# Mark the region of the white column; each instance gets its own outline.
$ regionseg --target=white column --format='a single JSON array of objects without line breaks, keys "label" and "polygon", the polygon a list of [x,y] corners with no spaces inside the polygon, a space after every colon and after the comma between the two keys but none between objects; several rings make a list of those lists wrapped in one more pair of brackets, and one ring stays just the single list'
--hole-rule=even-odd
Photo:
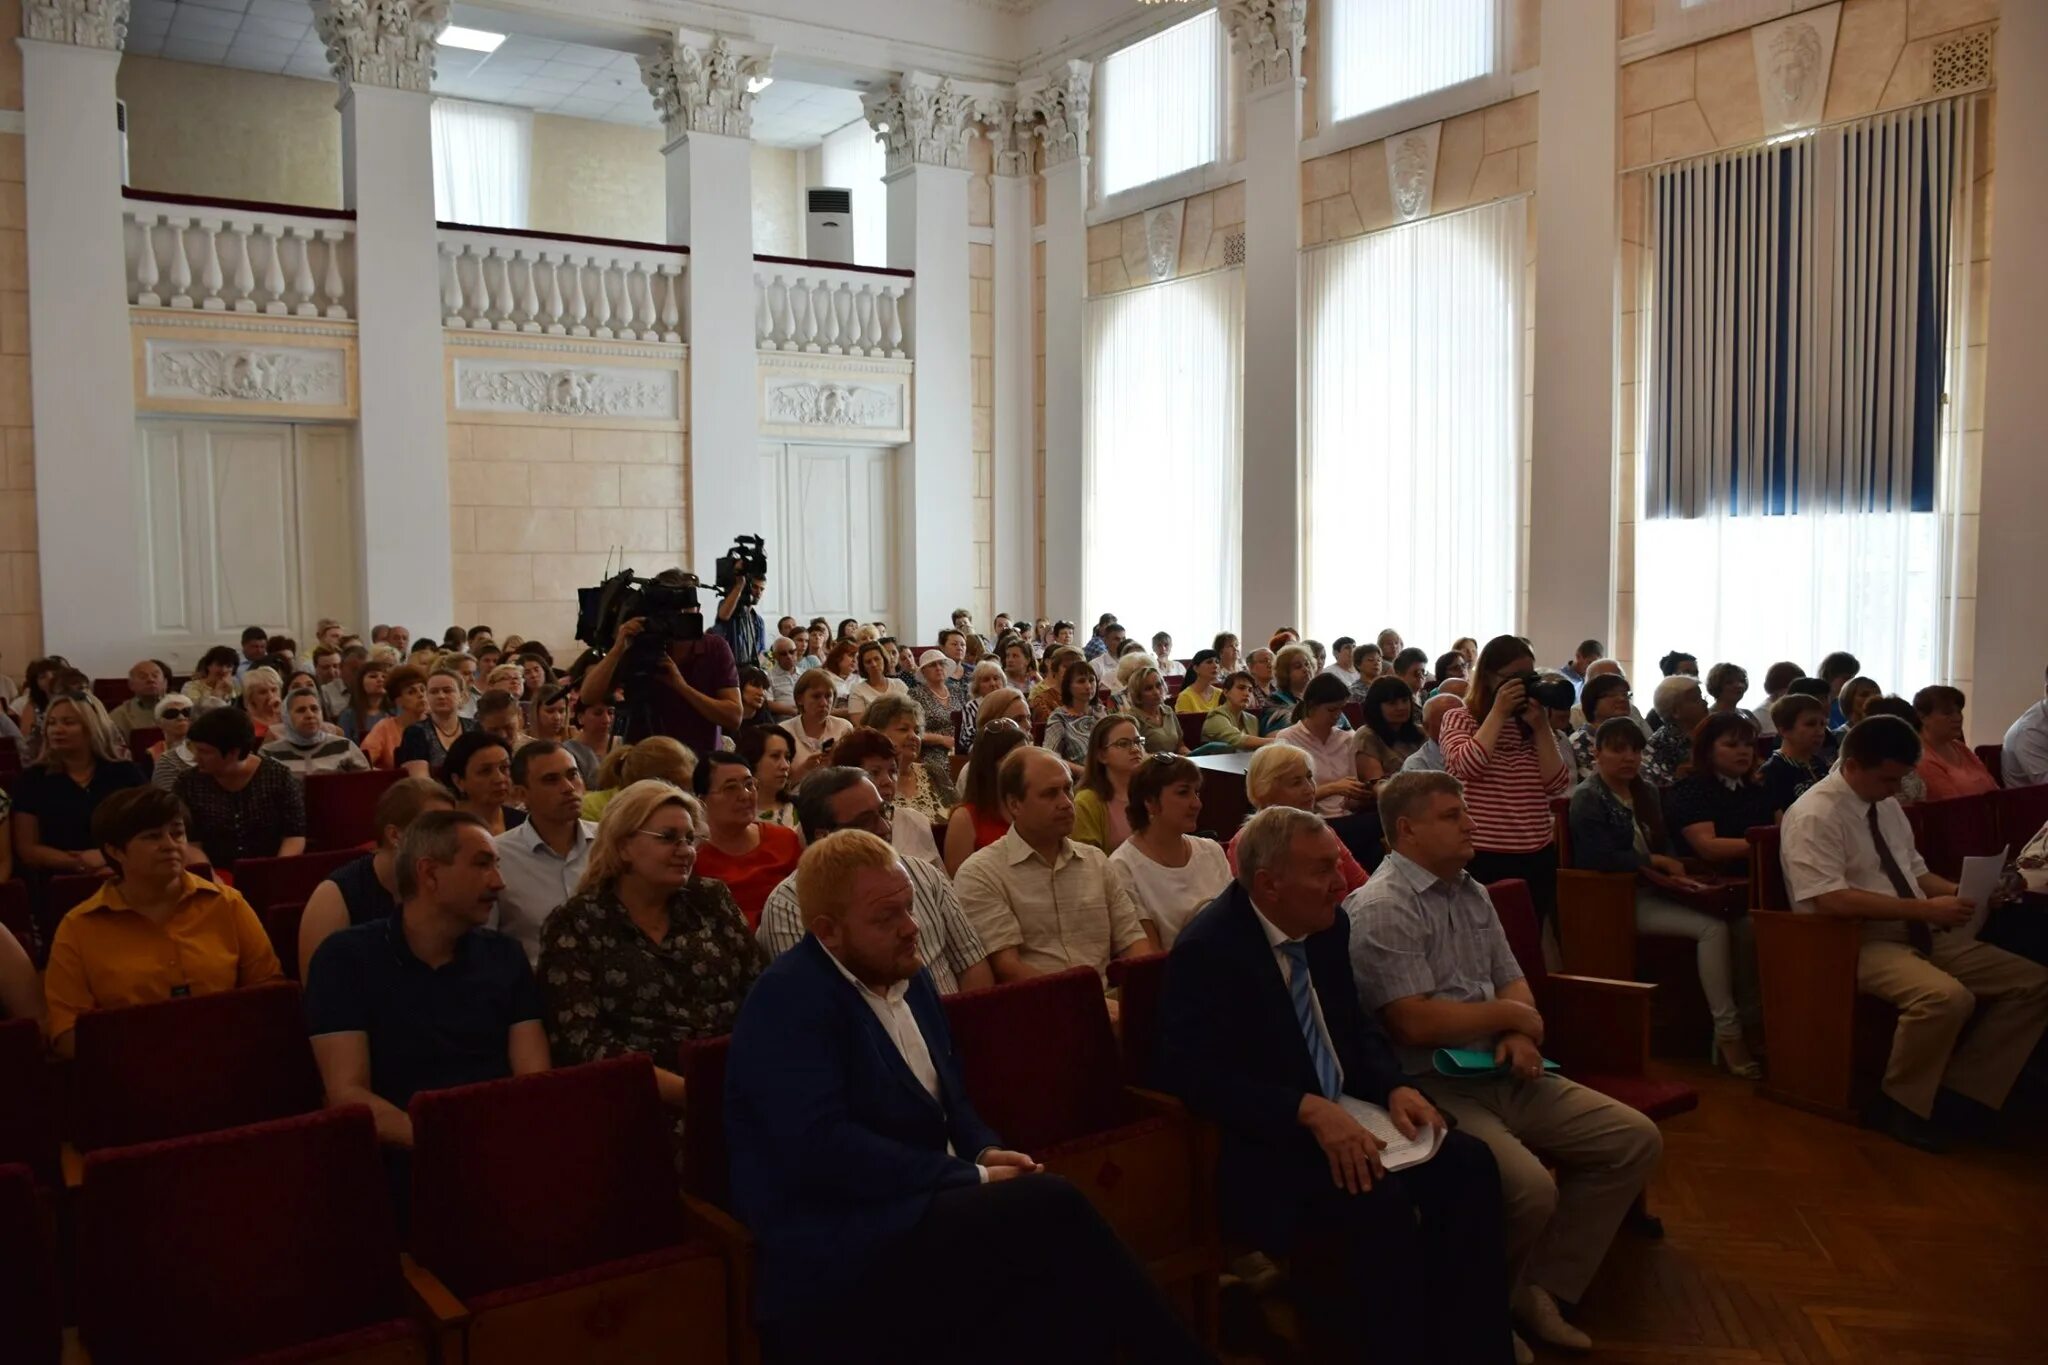
[{"label": "white column", "polygon": [[1599,4],[1554,4],[1542,6],[1543,94],[1540,101],[1536,228],[1542,299],[1534,314],[1532,440],[1526,632],[1541,663],[1555,664],[1588,637],[1614,642],[1615,304],[1618,251],[1616,114],[1617,82],[1615,6]]},{"label": "white column", "polygon": [[1303,122],[1300,58],[1305,34],[1304,0],[1229,0],[1224,9],[1246,76],[1243,156],[1246,206],[1241,545],[1269,547],[1266,552],[1242,555],[1239,623],[1233,627],[1247,640],[1263,639],[1283,624],[1303,630],[1299,547],[1303,542],[1300,452],[1298,269],[1301,235],[1300,146]]},{"label": "white column", "polygon": [[1027,158],[1017,146],[1015,106],[1010,104],[999,130],[993,182],[995,371],[994,378],[994,610],[1040,611],[1036,566],[1039,536],[1034,473],[1032,243],[1031,185]]},{"label": "white column", "polygon": [[1977,594],[1970,706],[1974,741],[1992,743],[2021,711],[2043,697],[2043,668],[2048,665],[2048,595],[2041,590],[2048,573],[2039,513],[2048,503],[2048,387],[2048,336],[2041,323],[2048,314],[2048,277],[2024,243],[2035,225],[2048,220],[2048,113],[2048,84],[2026,74],[2048,68],[2048,4],[2013,4],[2004,8],[1997,42],[1999,70],[2012,76],[1998,85],[1994,126],[1996,207],[1988,293],[1990,308],[1983,414],[1981,507],[1976,575]]},{"label": "white column", "polygon": [[34,343],[31,387],[35,434],[37,536],[42,547],[40,585],[45,639],[85,670],[100,676],[125,670],[146,640],[149,624],[141,549],[144,522],[139,487],[123,236],[120,145],[113,113],[120,50],[112,33],[98,46],[85,34],[42,29],[58,40],[21,39],[23,70],[28,257],[32,267],[28,320]]},{"label": "white column", "polygon": [[454,621],[442,325],[430,116],[435,37],[448,20],[446,2],[415,4],[416,23],[401,35],[384,32],[345,0],[315,0],[315,17],[341,87],[344,204],[356,213],[357,306],[360,392],[358,505],[366,619],[406,622],[417,635]]},{"label": "white column", "polygon": [[[688,423],[690,551],[682,566],[710,580],[714,559],[740,534],[762,534],[771,510],[760,506],[757,357],[754,312],[751,165],[751,82],[768,71],[770,50],[715,35],[679,31],[652,56],[641,59],[643,77],[671,139],[665,147],[669,241],[690,246],[687,299],[690,370]],[[787,547],[767,545],[771,566],[786,561]]]},{"label": "white column", "polygon": [[1092,67],[1079,61],[1067,63],[1049,78],[1020,87],[1020,109],[1031,119],[1042,146],[1041,171],[1045,186],[1045,468],[1043,612],[1085,622],[1102,608],[1082,602],[1085,364],[1084,352],[1087,249],[1088,146]]},{"label": "white column", "polygon": [[897,472],[898,634],[903,639],[930,640],[948,623],[951,610],[974,583],[973,529],[972,379],[966,139],[974,117],[973,102],[947,79],[915,71],[866,98],[867,115],[887,148],[888,252],[890,267],[915,272],[910,316],[916,371],[912,392],[912,441],[902,449]]}]

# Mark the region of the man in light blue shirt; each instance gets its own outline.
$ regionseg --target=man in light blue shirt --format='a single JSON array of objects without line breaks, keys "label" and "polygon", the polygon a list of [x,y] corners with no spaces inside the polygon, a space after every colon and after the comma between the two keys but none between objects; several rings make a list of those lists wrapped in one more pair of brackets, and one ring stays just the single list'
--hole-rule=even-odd
[{"label": "man in light blue shirt", "polygon": [[2048,783],[2048,697],[2029,707],[2013,724],[2004,735],[2001,762],[2002,784],[2009,788]]},{"label": "man in light blue shirt", "polygon": [[1425,745],[1410,755],[1403,763],[1403,770],[1412,772],[1421,771],[1444,772],[1446,767],[1439,741],[1443,717],[1450,709],[1464,705],[1458,696],[1439,692],[1425,704],[1422,717],[1423,728],[1428,737]]}]

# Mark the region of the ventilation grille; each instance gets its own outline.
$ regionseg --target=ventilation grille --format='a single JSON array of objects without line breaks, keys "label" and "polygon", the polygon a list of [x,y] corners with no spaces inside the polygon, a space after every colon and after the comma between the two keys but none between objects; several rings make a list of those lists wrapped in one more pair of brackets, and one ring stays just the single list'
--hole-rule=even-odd
[{"label": "ventilation grille", "polygon": [[807,211],[813,214],[832,214],[845,215],[851,213],[851,192],[845,189],[812,189],[807,192]]},{"label": "ventilation grille", "polygon": [[1993,29],[1985,28],[1933,46],[1931,88],[1936,95],[1949,95],[1986,89],[1991,85],[1993,68]]},{"label": "ventilation grille", "polygon": [[1226,235],[1224,263],[1226,267],[1243,265],[1246,257],[1246,237],[1244,232],[1240,231]]}]

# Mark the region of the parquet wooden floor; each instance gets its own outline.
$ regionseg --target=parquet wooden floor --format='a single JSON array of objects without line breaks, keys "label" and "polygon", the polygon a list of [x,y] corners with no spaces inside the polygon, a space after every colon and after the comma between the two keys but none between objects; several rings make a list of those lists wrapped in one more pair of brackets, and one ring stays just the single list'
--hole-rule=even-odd
[{"label": "parquet wooden floor", "polygon": [[[1875,1134],[1759,1099],[1748,1084],[1704,1068],[1664,1063],[1703,1092],[1700,1109],[1665,1125],[1666,1155],[1650,1199],[1667,1232],[1660,1242],[1621,1232],[1578,1318],[1600,1347],[1586,1357],[1538,1349],[1545,1362],[1579,1359],[1606,1365],[1670,1365],[1674,1362],[1781,1362],[1785,1365],[1979,1365],[2048,1361],[2048,1098],[2023,1082],[1996,1147],[1960,1144],[1945,1157],[1922,1154]],[[1296,1360],[1262,1334],[1242,1297],[1226,1298],[1225,1347],[1233,1363]],[[1353,1360],[1375,1361],[1368,1349]]]}]

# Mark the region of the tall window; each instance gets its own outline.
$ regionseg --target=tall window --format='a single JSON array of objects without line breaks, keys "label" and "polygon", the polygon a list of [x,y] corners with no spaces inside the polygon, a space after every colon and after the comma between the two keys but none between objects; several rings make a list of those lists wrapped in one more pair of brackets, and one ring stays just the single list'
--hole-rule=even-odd
[{"label": "tall window", "polygon": [[887,267],[887,194],[882,180],[887,154],[866,119],[858,119],[826,136],[821,145],[820,184],[851,190],[854,233],[854,264],[875,267]]},{"label": "tall window", "polygon": [[1332,115],[1333,120],[1351,119],[1493,73],[1498,47],[1499,0],[1337,0],[1328,10]]},{"label": "tall window", "polygon": [[490,104],[439,98],[432,104],[431,127],[436,219],[473,226],[521,229],[527,227],[533,117],[529,111]]},{"label": "tall window", "polygon": [[1213,162],[1222,156],[1224,135],[1224,41],[1217,13],[1213,9],[1112,54],[1103,62],[1098,83],[1100,191],[1107,196]]},{"label": "tall window", "polygon": [[1084,423],[1083,616],[1113,610],[1148,636],[1162,629],[1180,640],[1204,639],[1239,615],[1241,495],[1242,272],[1234,268],[1111,295],[1087,303],[1085,337],[1088,380]]},{"label": "tall window", "polygon": [[1519,536],[1525,201],[1518,199],[1395,228],[1302,254],[1305,389],[1306,629],[1317,637],[1368,636],[1381,624],[1392,623],[1411,642],[1438,651],[1462,634],[1484,639],[1515,627]]}]

